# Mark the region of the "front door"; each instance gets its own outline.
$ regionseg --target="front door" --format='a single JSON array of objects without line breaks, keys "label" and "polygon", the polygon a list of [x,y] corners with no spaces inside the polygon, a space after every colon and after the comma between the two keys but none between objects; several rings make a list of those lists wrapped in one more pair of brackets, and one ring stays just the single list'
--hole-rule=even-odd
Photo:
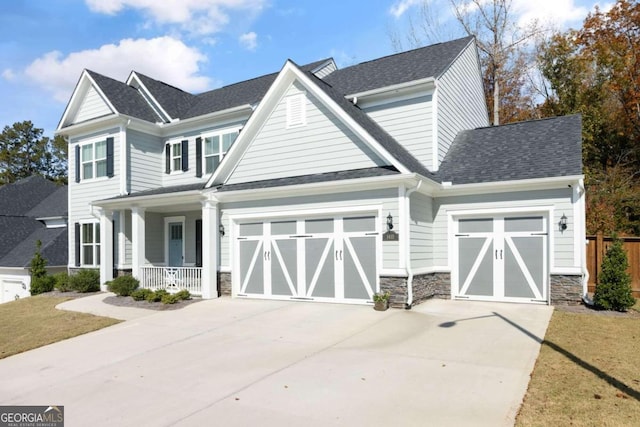
[{"label": "front door", "polygon": [[171,267],[181,267],[183,264],[183,224],[180,222],[170,222],[168,225],[169,240],[168,238],[168,265]]}]

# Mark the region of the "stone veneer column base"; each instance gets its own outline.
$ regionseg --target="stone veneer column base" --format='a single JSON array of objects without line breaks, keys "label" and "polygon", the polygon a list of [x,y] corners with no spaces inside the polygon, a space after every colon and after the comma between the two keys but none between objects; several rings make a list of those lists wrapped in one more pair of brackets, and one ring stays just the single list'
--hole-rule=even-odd
[{"label": "stone veneer column base", "polygon": [[[450,273],[431,273],[427,274],[414,276],[413,281],[413,306],[426,300],[435,297],[435,298],[450,299],[451,282]],[[390,306],[394,308],[404,308],[406,304],[408,296],[407,281],[407,277],[380,277],[380,287],[382,292],[390,291],[391,295],[390,300]]]},{"label": "stone veneer column base", "polygon": [[583,295],[582,276],[578,275],[550,275],[550,301],[551,305],[577,305],[581,304]]},{"label": "stone veneer column base", "polygon": [[217,276],[218,296],[231,296],[232,292],[232,288],[231,273],[225,272],[217,272]]}]

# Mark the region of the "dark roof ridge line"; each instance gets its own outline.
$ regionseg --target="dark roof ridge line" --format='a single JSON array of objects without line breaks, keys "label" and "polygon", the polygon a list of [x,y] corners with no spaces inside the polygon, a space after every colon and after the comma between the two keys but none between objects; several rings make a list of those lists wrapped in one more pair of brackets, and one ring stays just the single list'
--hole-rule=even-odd
[{"label": "dark roof ridge line", "polygon": [[530,123],[537,122],[552,120],[560,118],[564,118],[576,116],[580,116],[582,113],[574,113],[566,115],[558,116],[553,116],[540,118],[527,120],[520,120],[516,122],[511,122],[503,124],[500,124],[496,126],[487,126],[476,128],[464,130],[462,132],[474,130],[479,130],[494,129],[499,128],[526,123]]}]

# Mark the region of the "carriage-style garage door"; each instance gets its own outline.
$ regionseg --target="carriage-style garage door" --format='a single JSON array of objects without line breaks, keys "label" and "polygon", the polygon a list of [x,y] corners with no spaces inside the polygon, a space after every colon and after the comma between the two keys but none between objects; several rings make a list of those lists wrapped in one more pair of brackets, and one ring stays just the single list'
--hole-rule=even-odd
[{"label": "carriage-style garage door", "polygon": [[456,247],[457,256],[456,283],[452,284],[454,298],[460,298],[525,302],[546,302],[548,298],[547,294],[548,260],[547,240],[548,236],[545,217],[541,215],[529,216],[495,216],[484,218],[461,218],[457,220]]},{"label": "carriage-style garage door", "polygon": [[239,224],[237,275],[238,279],[236,296],[359,303],[370,301],[378,285],[376,216],[365,216],[346,216],[323,218],[264,221]]}]

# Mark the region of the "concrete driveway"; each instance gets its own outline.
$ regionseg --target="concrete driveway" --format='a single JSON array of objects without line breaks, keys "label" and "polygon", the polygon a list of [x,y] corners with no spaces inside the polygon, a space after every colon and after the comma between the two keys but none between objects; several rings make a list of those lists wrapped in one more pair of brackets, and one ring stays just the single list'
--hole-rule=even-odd
[{"label": "concrete driveway", "polygon": [[524,394],[553,308],[544,306],[431,300],[409,310],[374,311],[371,307],[360,306],[230,299],[202,301],[177,311],[156,312],[95,332],[0,360],[0,405],[65,405],[66,426],[306,426],[342,425],[347,426],[511,426]]}]

